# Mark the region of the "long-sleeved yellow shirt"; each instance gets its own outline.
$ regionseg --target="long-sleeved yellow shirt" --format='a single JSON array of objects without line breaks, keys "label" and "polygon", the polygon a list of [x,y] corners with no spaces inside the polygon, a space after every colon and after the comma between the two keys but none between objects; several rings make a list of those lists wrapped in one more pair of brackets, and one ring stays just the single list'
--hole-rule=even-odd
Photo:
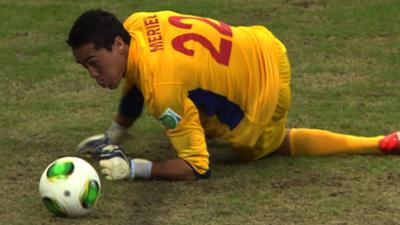
[{"label": "long-sleeved yellow shirt", "polygon": [[278,100],[279,82],[278,62],[279,56],[278,48],[285,48],[264,26],[234,27],[212,19],[180,14],[170,11],[160,12],[151,12],[135,13],[126,19],[124,26],[132,38],[130,45],[124,91],[129,90],[132,85],[136,85],[142,93],[147,110],[165,125],[167,134],[179,157],[189,163],[198,174],[203,175],[209,171],[209,156],[205,140],[205,134],[230,141],[233,145],[253,146],[273,116]]}]

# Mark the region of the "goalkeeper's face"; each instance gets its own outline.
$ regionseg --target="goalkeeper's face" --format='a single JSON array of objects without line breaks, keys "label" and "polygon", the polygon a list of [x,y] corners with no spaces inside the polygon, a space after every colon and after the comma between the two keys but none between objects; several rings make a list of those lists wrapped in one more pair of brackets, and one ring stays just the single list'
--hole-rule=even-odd
[{"label": "goalkeeper's face", "polygon": [[92,78],[95,79],[98,84],[104,88],[115,89],[125,74],[127,58],[129,46],[124,43],[121,38],[117,37],[114,43],[111,47],[111,51],[104,48],[96,49],[94,44],[92,43],[85,44],[77,48],[72,50],[74,56],[77,63],[82,65],[89,73]]}]

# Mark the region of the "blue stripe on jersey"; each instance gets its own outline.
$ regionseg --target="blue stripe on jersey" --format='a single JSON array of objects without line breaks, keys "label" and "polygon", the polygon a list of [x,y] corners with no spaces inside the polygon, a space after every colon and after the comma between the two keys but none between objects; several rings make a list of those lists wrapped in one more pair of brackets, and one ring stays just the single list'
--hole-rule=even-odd
[{"label": "blue stripe on jersey", "polygon": [[135,119],[140,116],[141,113],[143,109],[144,99],[142,94],[138,88],[134,85],[122,98],[120,102],[119,108],[119,112],[125,116],[129,117],[130,118]]},{"label": "blue stripe on jersey", "polygon": [[189,97],[199,110],[203,110],[207,116],[211,116],[216,115],[216,116],[220,122],[229,126],[230,130],[234,129],[237,126],[244,116],[244,112],[243,111],[238,104],[234,103],[229,100],[224,96],[208,91],[199,88],[194,90],[189,91]]}]

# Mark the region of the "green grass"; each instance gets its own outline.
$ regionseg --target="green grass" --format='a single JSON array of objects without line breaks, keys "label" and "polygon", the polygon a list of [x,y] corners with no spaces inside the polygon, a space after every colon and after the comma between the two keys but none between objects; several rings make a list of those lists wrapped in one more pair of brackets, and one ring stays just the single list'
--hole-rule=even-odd
[{"label": "green grass", "polygon": [[[75,154],[75,146],[85,137],[102,132],[109,126],[118,103],[119,93],[101,90],[75,62],[65,42],[71,25],[79,14],[88,8],[101,8],[114,12],[121,20],[135,11],[151,11],[167,9],[219,19],[234,25],[262,24],[270,28],[287,46],[293,70],[293,101],[289,122],[289,127],[309,127],[368,136],[387,133],[400,128],[399,110],[400,44],[399,16],[400,4],[398,0],[329,1],[321,0],[239,0],[93,1],[70,1],[42,0],[20,1],[0,0],[0,122],[1,149],[0,168],[0,224],[99,224],[115,225],[128,224],[208,224],[400,224],[399,210],[400,158],[395,156],[280,157],[272,156],[253,163],[237,163],[226,146],[210,145],[213,176],[210,180],[195,182],[136,181],[128,182],[110,182],[102,179],[102,195],[93,212],[86,217],[77,219],[54,218],[44,208],[37,191],[39,178],[45,167],[56,158]],[[156,160],[170,159],[176,156],[158,123],[145,113],[133,129],[134,139],[125,145],[130,155]]]}]

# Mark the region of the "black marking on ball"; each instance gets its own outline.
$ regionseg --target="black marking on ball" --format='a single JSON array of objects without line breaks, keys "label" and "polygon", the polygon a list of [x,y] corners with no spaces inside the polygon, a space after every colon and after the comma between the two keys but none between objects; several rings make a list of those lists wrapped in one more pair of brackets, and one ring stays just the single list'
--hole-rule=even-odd
[{"label": "black marking on ball", "polygon": [[71,196],[71,192],[67,190],[64,191],[64,196],[66,197],[70,197]]}]

